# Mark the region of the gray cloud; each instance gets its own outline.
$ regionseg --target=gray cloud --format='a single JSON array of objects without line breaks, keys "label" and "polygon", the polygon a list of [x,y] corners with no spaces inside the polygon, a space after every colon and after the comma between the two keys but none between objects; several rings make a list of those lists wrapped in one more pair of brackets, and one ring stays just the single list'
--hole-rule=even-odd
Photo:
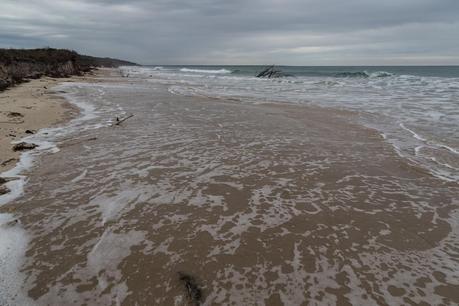
[{"label": "gray cloud", "polygon": [[357,65],[382,64],[459,64],[459,41],[455,38],[459,32],[459,1],[455,0],[302,0],[233,0],[136,0],[132,1],[114,0],[2,0],[0,15],[0,47],[29,47],[52,46],[68,48],[94,55],[119,57],[144,63],[161,64],[257,64],[272,63],[298,65],[322,65],[353,64]]}]

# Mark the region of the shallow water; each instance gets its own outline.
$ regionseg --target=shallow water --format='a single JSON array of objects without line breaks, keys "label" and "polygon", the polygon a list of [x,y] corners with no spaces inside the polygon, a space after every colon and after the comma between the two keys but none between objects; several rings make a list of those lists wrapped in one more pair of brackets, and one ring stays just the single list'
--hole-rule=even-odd
[{"label": "shallow water", "polygon": [[361,112],[361,123],[379,130],[401,155],[417,163],[443,179],[455,181],[459,181],[459,70],[458,66],[431,67],[278,67],[292,77],[268,80],[252,77],[264,67],[258,66],[200,66],[192,67],[167,66],[163,67],[124,67],[124,74],[149,79],[155,83],[169,83],[175,85],[170,87],[171,92],[184,95],[195,95],[239,99],[245,102],[259,103],[261,101],[271,101],[328,107],[337,107]]},{"label": "shallow water", "polygon": [[[69,83],[59,88],[71,101],[88,106],[82,117],[50,137],[58,144],[59,152],[40,156],[29,173],[23,196],[1,208],[13,210],[27,235],[28,247],[21,267],[25,292],[36,304],[89,305],[187,305],[188,299],[179,272],[193,276],[202,289],[204,305],[221,304],[252,305],[351,304],[451,304],[459,302],[458,183],[435,177],[418,165],[402,157],[375,131],[361,126],[359,113],[331,109],[279,104],[257,104],[174,94],[179,81],[167,79],[137,78],[112,77],[101,83]],[[122,117],[131,113],[135,115],[120,126],[109,126],[116,116]]]}]

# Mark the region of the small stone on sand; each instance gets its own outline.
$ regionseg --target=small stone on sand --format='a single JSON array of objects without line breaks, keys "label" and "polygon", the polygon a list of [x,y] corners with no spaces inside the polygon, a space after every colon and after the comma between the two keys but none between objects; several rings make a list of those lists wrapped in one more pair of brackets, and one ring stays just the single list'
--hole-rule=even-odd
[{"label": "small stone on sand", "polygon": [[13,146],[13,151],[18,151],[31,150],[37,147],[38,147],[38,145],[31,143],[22,142]]}]

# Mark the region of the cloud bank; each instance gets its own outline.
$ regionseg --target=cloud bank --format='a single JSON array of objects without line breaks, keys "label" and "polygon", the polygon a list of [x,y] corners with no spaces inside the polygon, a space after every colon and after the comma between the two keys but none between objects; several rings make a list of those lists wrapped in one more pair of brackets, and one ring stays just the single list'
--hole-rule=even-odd
[{"label": "cloud bank", "polygon": [[0,12],[0,47],[40,47],[47,46],[67,48],[92,55],[118,57],[146,64],[264,64],[271,63],[293,65],[400,65],[459,64],[459,1],[455,0],[287,0],[151,0],[129,0],[2,0]]}]

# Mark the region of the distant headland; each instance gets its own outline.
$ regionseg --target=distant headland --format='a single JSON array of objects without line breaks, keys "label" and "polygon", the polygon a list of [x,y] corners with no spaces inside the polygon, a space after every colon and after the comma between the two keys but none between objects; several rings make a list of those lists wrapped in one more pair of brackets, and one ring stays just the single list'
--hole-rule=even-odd
[{"label": "distant headland", "polygon": [[115,67],[133,65],[138,65],[128,61],[105,57],[105,58],[82,55],[72,50],[48,48],[42,48],[38,49],[0,49],[0,91],[17,84],[44,76],[54,77],[56,78],[82,74],[98,67]]}]

